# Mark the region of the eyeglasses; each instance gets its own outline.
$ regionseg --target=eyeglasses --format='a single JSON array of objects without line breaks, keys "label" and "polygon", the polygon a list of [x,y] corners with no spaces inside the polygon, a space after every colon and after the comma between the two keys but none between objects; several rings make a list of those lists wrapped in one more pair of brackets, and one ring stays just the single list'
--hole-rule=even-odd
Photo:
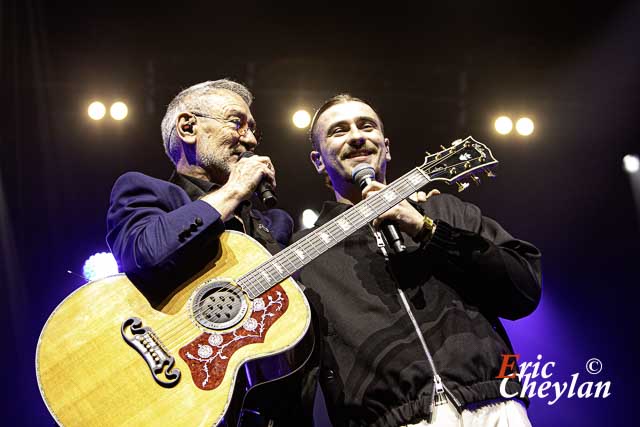
[{"label": "eyeglasses", "polygon": [[261,135],[257,128],[251,128],[248,122],[244,122],[237,118],[230,119],[228,120],[224,120],[218,117],[211,116],[203,113],[197,112],[192,112],[192,114],[198,117],[213,119],[226,124],[233,126],[234,130],[241,136],[245,136],[249,130],[253,134],[257,142],[260,142]]}]

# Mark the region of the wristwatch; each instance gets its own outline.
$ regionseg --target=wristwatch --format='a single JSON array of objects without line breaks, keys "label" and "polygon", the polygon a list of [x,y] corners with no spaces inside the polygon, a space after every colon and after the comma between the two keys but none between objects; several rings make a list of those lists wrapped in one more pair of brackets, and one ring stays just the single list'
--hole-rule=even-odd
[{"label": "wristwatch", "polygon": [[435,232],[437,224],[428,216],[424,215],[423,220],[423,225],[421,229],[413,239],[418,243],[425,243],[429,241]]}]

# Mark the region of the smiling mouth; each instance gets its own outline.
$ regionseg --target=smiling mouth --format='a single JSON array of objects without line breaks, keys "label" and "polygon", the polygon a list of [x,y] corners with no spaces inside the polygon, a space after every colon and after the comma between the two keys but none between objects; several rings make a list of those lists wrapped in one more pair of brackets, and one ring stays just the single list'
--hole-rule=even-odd
[{"label": "smiling mouth", "polygon": [[345,155],[345,159],[351,159],[364,158],[369,156],[373,154],[372,152],[367,151],[365,152],[357,152],[349,153],[346,157]]}]

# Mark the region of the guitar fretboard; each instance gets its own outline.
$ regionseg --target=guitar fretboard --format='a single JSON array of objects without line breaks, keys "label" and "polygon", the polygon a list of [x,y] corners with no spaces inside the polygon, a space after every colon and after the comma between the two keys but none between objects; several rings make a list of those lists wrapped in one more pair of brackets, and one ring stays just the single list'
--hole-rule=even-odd
[{"label": "guitar fretboard", "polygon": [[236,283],[253,299],[282,281],[307,264],[403,200],[426,185],[430,180],[429,175],[420,167],[414,169],[392,183],[378,193],[362,201],[283,250],[265,262],[239,278]]}]

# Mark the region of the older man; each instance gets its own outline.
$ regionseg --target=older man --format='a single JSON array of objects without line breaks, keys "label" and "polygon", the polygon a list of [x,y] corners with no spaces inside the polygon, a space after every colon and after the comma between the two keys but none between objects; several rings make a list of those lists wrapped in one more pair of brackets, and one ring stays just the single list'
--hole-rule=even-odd
[{"label": "older man", "polygon": [[[404,236],[407,252],[395,257],[379,232],[373,227],[361,229],[302,269],[300,277],[307,289],[307,294],[318,315],[322,345],[320,379],[333,425],[360,425],[397,426],[410,424],[448,426],[464,426],[530,425],[522,401],[507,399],[501,395],[499,374],[503,355],[513,351],[498,318],[518,319],[532,312],[540,300],[540,253],[533,245],[511,237],[495,220],[482,216],[478,208],[450,195],[436,195],[419,204],[403,201],[376,220],[374,226],[385,220],[393,221]],[[338,95],[325,103],[317,112],[311,126],[311,161],[318,173],[329,179],[336,200],[325,202],[316,226],[322,225],[386,186],[386,166],[391,159],[390,140],[385,138],[381,118],[368,103],[348,95]],[[376,179],[362,191],[352,179],[353,168],[364,163],[373,168]],[[522,388],[517,380],[509,380],[505,388],[511,397]],[[306,231],[294,236],[299,239]]]},{"label": "older man", "polygon": [[[124,272],[154,306],[159,305],[178,287],[209,263],[218,254],[220,233],[229,228],[249,234],[263,245],[274,254],[290,241],[293,225],[291,217],[282,210],[274,209],[262,211],[253,208],[249,200],[261,181],[276,185],[274,168],[269,157],[255,155],[243,158],[242,153],[254,151],[257,145],[255,121],[250,110],[253,95],[242,85],[225,79],[197,84],[182,91],[171,101],[161,124],[165,150],[176,169],[168,182],[135,172],[124,173],[114,184],[107,219],[107,241]],[[275,419],[277,425],[291,424],[300,425],[298,417],[310,418],[300,414],[300,405],[291,405],[283,415],[282,409],[266,408],[266,413],[257,414],[255,410],[245,412],[243,425],[266,425]],[[294,392],[294,402],[301,397]]]},{"label": "older man", "polygon": [[117,180],[113,188],[107,219],[107,241],[124,271],[145,293],[152,302],[159,302],[180,283],[204,266],[216,253],[218,235],[227,228],[239,230],[251,235],[274,253],[289,242],[293,223],[289,215],[283,211],[275,209],[262,212],[252,208],[249,200],[262,179],[275,186],[275,173],[270,159],[264,156],[240,157],[245,151],[253,152],[257,145],[255,121],[250,110],[253,95],[243,86],[230,80],[218,80],[198,84],[181,91],[170,103],[162,123],[162,133],[165,150],[176,169],[168,182],[135,172],[126,173]]}]

